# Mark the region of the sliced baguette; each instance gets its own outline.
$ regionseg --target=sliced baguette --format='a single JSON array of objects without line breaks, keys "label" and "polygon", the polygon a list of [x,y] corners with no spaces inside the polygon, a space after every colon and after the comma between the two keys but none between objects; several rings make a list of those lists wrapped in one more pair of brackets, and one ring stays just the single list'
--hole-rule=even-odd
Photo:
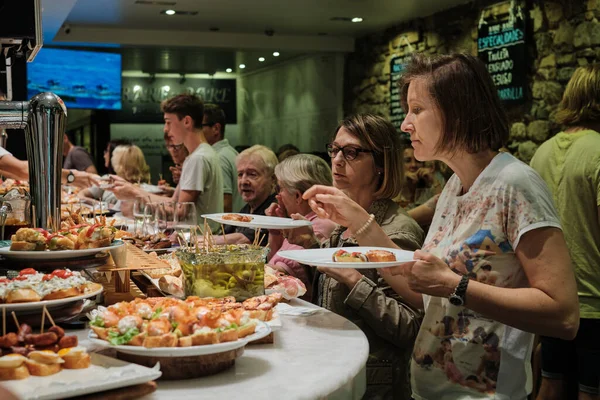
[{"label": "sliced baguette", "polygon": [[0,368],[0,381],[9,380],[18,380],[28,378],[30,375],[29,371],[26,365],[23,364],[18,367],[14,368]]},{"label": "sliced baguette", "polygon": [[83,369],[88,368],[91,364],[91,358],[90,354],[86,353],[78,353],[70,354],[68,353],[62,357],[64,361],[63,368],[68,369]]},{"label": "sliced baguette", "polygon": [[174,333],[167,333],[169,334],[164,334],[160,336],[148,336],[143,340],[143,346],[147,348],[166,347],[177,347],[178,343],[178,336]]},{"label": "sliced baguette", "polygon": [[34,302],[41,301],[40,295],[32,289],[26,288],[20,288],[22,289],[17,289],[9,291],[6,296],[6,303],[17,303]]},{"label": "sliced baguette", "polygon": [[61,364],[45,364],[29,359],[25,362],[30,374],[34,376],[47,376],[55,374],[61,371]]}]

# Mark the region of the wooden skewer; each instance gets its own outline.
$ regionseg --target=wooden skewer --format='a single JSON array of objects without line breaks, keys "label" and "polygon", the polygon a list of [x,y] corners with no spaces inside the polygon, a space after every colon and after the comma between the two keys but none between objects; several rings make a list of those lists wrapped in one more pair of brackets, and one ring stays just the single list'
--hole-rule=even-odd
[{"label": "wooden skewer", "polygon": [[43,310],[41,324],[41,328],[40,333],[44,333],[44,328],[46,312],[46,307],[44,304]]},{"label": "wooden skewer", "polygon": [[6,309],[4,306],[2,309],[2,332],[3,336],[6,335]]},{"label": "wooden skewer", "polygon": [[32,205],[32,215],[33,213],[32,220],[32,225],[34,229],[37,228],[37,224],[36,219],[37,221],[36,214],[36,209],[35,205]]},{"label": "wooden skewer", "polygon": [[227,245],[226,233],[225,232],[223,223],[221,223],[221,226],[223,234],[224,244]]},{"label": "wooden skewer", "polygon": [[17,327],[18,333],[20,333],[20,325],[18,320],[14,311],[12,311],[12,316]]},{"label": "wooden skewer", "polygon": [[47,316],[49,321],[51,322],[52,326],[56,326],[56,325],[47,308],[45,307],[44,306],[44,310]]}]

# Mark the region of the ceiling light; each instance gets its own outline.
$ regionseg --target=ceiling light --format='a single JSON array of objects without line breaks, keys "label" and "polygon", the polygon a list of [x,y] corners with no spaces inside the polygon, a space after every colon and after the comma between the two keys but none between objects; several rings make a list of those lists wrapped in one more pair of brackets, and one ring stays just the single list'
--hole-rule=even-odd
[{"label": "ceiling light", "polygon": [[258,60],[260,62],[264,62],[265,60],[265,58],[263,57],[259,57]]},{"label": "ceiling light", "polygon": [[240,63],[239,68],[242,69],[246,68],[246,65],[245,64],[241,64]]},{"label": "ceiling light", "polygon": [[175,15],[176,13],[176,11],[171,9],[168,10],[167,11],[166,9],[165,14],[170,15]]},{"label": "ceiling light", "polygon": [[140,85],[136,85],[133,87],[133,91],[136,92],[140,91],[141,90],[141,86]]},{"label": "ceiling light", "polygon": [[167,92],[170,91],[170,86],[166,85],[162,87],[163,90]]},{"label": "ceiling light", "polygon": [[363,21],[363,18],[359,17],[355,17],[350,20],[354,23],[358,23]]},{"label": "ceiling light", "polygon": [[274,53],[273,51],[273,56],[276,57],[277,57],[281,54],[279,52],[275,51]]},{"label": "ceiling light", "polygon": [[226,71],[227,73],[231,73],[233,71],[232,68],[227,68]]}]

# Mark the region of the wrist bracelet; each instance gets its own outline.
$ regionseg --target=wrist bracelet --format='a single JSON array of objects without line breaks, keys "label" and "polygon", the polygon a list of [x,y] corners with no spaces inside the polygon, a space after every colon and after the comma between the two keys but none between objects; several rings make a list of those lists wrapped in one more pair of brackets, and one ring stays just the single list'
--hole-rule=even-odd
[{"label": "wrist bracelet", "polygon": [[355,239],[356,239],[365,232],[372,223],[373,222],[375,218],[374,214],[370,214],[369,217],[369,218],[361,228],[357,230],[353,236],[351,236]]}]

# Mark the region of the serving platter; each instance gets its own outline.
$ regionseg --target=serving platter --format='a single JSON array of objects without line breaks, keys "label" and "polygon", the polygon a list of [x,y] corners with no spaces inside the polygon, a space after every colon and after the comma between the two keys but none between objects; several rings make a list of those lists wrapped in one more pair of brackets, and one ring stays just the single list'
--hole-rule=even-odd
[{"label": "serving platter", "polygon": [[45,305],[48,310],[60,307],[64,305],[97,296],[99,294],[103,292],[103,286],[99,284],[93,283],[95,285],[95,289],[83,294],[76,296],[53,300],[45,300],[37,302],[21,303],[4,303],[0,304],[0,310],[5,308],[7,313],[8,312],[16,311],[15,312],[31,310],[41,310]]},{"label": "serving platter", "polygon": [[4,241],[0,241],[0,255],[8,259],[31,260],[57,260],[72,259],[89,256],[105,251],[117,249],[125,244],[122,240],[114,240],[110,246],[98,248],[74,250],[60,250],[52,251],[48,250],[38,251],[11,251],[10,249],[11,241],[6,240]]},{"label": "serving platter", "polygon": [[21,399],[26,400],[32,399],[41,400],[49,400],[60,399],[89,394],[144,383],[158,379],[162,375],[158,365],[151,368],[119,360],[95,353],[90,353],[91,359],[91,366],[85,369],[63,369],[58,373],[47,377],[31,376],[23,380],[3,381],[2,385]]},{"label": "serving platter", "polygon": [[[278,255],[288,259],[296,261],[302,264],[314,266],[320,266],[334,268],[343,268],[366,269],[392,267],[402,263],[414,261],[414,252],[391,248],[373,247],[340,247],[336,248],[307,249],[297,250],[284,250],[277,252]],[[349,252],[360,252],[364,254],[372,250],[383,250],[391,252],[396,256],[396,261],[384,262],[336,262],[331,259],[335,252],[342,249]]]},{"label": "serving platter", "polygon": [[[289,218],[274,217],[261,215],[234,213],[218,213],[214,214],[205,214],[201,217],[210,219],[221,224],[250,228],[275,229],[294,229],[312,225],[312,222],[305,220],[296,220]],[[251,218],[250,222],[245,222],[226,219],[222,217],[228,215],[238,215]]]},{"label": "serving platter", "polygon": [[112,345],[107,341],[99,339],[95,333],[90,329],[88,337],[91,342],[97,345],[108,348],[114,349],[120,352],[128,354],[152,357],[179,357],[198,356],[216,354],[226,352],[244,347],[249,342],[267,337],[271,332],[271,327],[260,320],[257,324],[255,333],[235,341],[213,344],[185,347],[169,347],[147,348],[140,346],[118,345]]}]

